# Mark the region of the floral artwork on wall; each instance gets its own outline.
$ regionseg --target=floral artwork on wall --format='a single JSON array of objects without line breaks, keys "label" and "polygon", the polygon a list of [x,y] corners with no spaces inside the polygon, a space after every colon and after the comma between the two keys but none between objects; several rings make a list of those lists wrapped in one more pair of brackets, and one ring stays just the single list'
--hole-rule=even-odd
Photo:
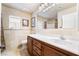
[{"label": "floral artwork on wall", "polygon": [[29,20],[27,19],[22,19],[22,26],[29,26]]},{"label": "floral artwork on wall", "polygon": [[32,17],[32,21],[31,24],[32,22],[32,27],[35,27],[35,17]]}]

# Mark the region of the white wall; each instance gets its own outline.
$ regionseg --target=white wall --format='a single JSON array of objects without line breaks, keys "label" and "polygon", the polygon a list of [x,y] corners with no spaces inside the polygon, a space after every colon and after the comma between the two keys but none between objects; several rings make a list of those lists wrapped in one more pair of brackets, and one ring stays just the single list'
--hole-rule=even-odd
[{"label": "white wall", "polygon": [[79,3],[77,3],[77,11],[78,17],[77,15],[78,21],[78,27],[77,25],[79,31]]},{"label": "white wall", "polygon": [[[64,27],[62,26],[63,24],[63,16],[66,15],[70,14],[77,13],[77,11],[76,6],[72,6],[74,7],[68,8],[58,12],[58,28]],[[73,18],[75,16],[70,17]],[[70,19],[68,18],[67,18],[65,19]],[[77,26],[76,24],[75,28]],[[76,20],[76,19],[75,18],[75,20]]]},{"label": "white wall", "polygon": [[36,27],[36,32],[39,33],[44,29],[44,21],[47,21],[47,19],[39,16],[37,16]]},{"label": "white wall", "polygon": [[77,14],[76,12],[72,12],[74,13],[70,13],[62,16],[63,24],[62,23],[63,26],[61,27],[66,28],[76,28],[76,26]]},{"label": "white wall", "polygon": [[6,48],[9,49],[16,49],[19,44],[20,44],[22,40],[27,40],[27,35],[28,35],[30,31],[30,27],[25,27],[27,28],[23,27],[21,28],[23,29],[15,29],[13,30],[9,29],[9,15],[11,15],[21,17],[25,17],[29,19],[30,22],[31,18],[31,14],[29,13],[28,13],[14,9],[3,5],[2,8],[2,18],[3,22],[4,34],[6,44]]},{"label": "white wall", "polygon": [[55,19],[48,19],[47,22],[47,29],[55,29]]}]

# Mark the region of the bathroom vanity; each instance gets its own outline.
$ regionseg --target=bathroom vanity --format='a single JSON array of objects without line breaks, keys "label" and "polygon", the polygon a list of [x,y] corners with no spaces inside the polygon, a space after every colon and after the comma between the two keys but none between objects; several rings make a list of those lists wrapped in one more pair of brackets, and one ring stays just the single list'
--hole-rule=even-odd
[{"label": "bathroom vanity", "polygon": [[[64,47],[64,43],[63,46],[54,41],[50,40],[52,37],[50,38],[49,36],[49,38],[41,36],[43,37],[41,37],[38,35],[39,36],[35,35],[37,36],[33,35],[29,35],[27,38],[27,48],[30,55],[35,56],[75,56],[79,55],[79,54],[75,53],[72,52],[66,49],[64,49],[68,47]],[[53,37],[54,40],[57,39],[59,38]],[[72,50],[74,51],[73,48]],[[71,47],[70,46],[70,48],[71,48]],[[75,48],[74,47],[74,49],[75,49]]]}]

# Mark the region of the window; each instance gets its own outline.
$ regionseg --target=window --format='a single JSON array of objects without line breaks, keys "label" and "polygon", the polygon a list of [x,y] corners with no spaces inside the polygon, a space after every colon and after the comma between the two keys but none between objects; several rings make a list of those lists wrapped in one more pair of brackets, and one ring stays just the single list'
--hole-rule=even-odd
[{"label": "window", "polygon": [[21,27],[20,28],[21,24],[20,25],[21,22],[21,18],[19,17],[13,16],[9,16],[9,29],[20,29]]}]

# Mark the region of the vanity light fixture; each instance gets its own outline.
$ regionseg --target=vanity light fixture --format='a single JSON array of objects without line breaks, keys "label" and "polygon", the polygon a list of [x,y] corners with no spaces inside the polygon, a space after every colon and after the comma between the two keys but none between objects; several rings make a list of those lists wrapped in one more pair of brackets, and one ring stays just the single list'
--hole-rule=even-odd
[{"label": "vanity light fixture", "polygon": [[41,3],[39,7],[37,12],[39,13],[40,12],[45,12],[56,5],[55,3]]},{"label": "vanity light fixture", "polygon": [[57,4],[54,3],[52,4],[51,4],[46,8],[42,11],[45,12]]}]

